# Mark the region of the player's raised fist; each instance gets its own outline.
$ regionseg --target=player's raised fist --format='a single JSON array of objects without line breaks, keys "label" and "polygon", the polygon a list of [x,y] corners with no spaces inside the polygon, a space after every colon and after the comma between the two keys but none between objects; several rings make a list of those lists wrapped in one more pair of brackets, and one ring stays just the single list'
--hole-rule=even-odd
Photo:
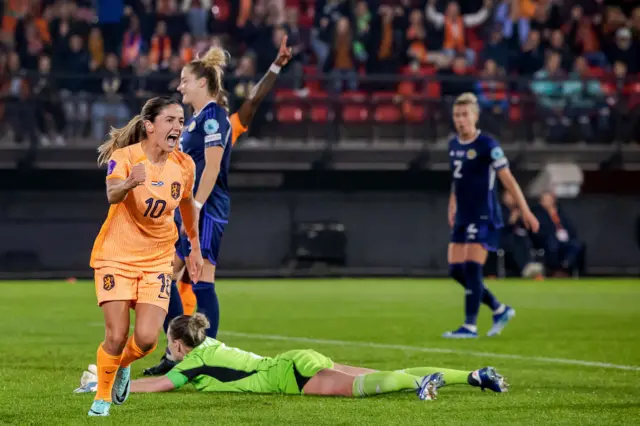
[{"label": "player's raised fist", "polygon": [[127,179],[129,183],[130,188],[135,188],[135,187],[143,184],[146,180],[146,172],[145,167],[143,163],[137,163],[132,169],[130,174]]},{"label": "player's raised fist", "polygon": [[274,62],[275,65],[282,67],[288,64],[292,57],[292,49],[287,46],[288,36],[285,35],[282,39],[281,42],[278,54]]}]

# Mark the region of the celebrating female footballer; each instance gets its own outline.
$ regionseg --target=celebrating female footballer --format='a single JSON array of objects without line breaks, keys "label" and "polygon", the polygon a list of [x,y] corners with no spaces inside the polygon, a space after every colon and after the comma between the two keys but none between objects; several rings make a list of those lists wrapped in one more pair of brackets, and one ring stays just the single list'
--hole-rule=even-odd
[{"label": "celebrating female footballer", "polygon": [[[107,164],[107,199],[111,205],[107,217],[94,243],[90,265],[94,268],[97,297],[105,317],[105,338],[97,350],[97,394],[88,415],[93,416],[107,416],[112,402],[118,404],[128,396],[130,385],[130,364],[155,350],[160,327],[164,320],[169,302],[174,244],[178,236],[174,221],[174,211],[179,208],[184,219],[184,226],[192,246],[198,247],[197,211],[193,198],[194,173],[195,165],[189,156],[174,150],[183,130],[184,114],[182,106],[171,98],[158,97],[148,100],[140,113],[121,129],[112,129],[108,140],[99,147],[99,164]],[[203,263],[199,250],[195,250],[188,258],[189,271],[196,277],[200,276]],[[135,309],[136,317],[133,335],[129,339],[130,307]]]}]

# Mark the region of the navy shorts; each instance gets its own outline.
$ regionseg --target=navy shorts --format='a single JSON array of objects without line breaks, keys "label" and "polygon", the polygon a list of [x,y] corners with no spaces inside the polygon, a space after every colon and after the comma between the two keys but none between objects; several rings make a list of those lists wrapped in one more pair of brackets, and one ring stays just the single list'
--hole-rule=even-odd
[{"label": "navy shorts", "polygon": [[483,223],[475,224],[471,223],[462,225],[456,224],[451,233],[451,242],[454,243],[466,244],[477,243],[482,245],[487,251],[495,251],[499,248],[500,234],[500,229],[489,223]]},{"label": "navy shorts", "polygon": [[[206,211],[206,207],[203,207],[200,218],[199,227],[199,233],[202,257],[209,260],[213,265],[217,265],[217,261],[225,228],[227,221],[216,219],[213,215]],[[187,236],[181,233],[175,246],[177,255],[184,261],[187,256],[191,253],[191,245]],[[180,220],[179,215],[176,215],[176,224],[180,230]]]}]

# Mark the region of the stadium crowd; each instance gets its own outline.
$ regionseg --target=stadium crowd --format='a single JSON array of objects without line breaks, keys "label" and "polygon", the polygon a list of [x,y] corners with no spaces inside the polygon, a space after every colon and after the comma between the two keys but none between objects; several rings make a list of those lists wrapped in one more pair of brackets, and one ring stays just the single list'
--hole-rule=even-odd
[{"label": "stadium crowd", "polygon": [[[2,44],[0,52],[0,88],[3,99],[3,123],[14,140],[32,139],[44,144],[64,144],[69,136],[92,135],[92,139],[102,140],[110,124],[122,125],[150,94],[175,93],[181,66],[210,45],[223,45],[233,57],[226,84],[235,107],[268,68],[284,35],[288,35],[295,57],[286,70],[274,101],[306,98],[321,102],[319,107],[288,102],[276,107],[268,101],[261,115],[273,109],[276,120],[283,122],[310,121],[325,122],[333,117],[328,99],[348,100],[347,107],[341,109],[341,119],[350,122],[374,120],[380,123],[419,123],[438,115],[445,123],[452,98],[468,90],[477,93],[483,108],[483,128],[495,133],[502,132],[505,121],[531,128],[524,136],[531,140],[537,137],[529,123],[536,120],[542,127],[541,137],[550,142],[583,141],[638,141],[640,108],[640,8],[634,0],[483,0],[451,1],[437,0],[214,0],[8,0],[2,3]],[[252,130],[258,137],[261,125],[259,120]]]}]

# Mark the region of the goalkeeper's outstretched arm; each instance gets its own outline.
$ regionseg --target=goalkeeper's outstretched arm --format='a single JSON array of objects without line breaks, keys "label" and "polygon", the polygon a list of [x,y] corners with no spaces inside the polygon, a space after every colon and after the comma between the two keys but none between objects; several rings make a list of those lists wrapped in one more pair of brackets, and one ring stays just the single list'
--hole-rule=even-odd
[{"label": "goalkeeper's outstretched arm", "polygon": [[173,391],[176,387],[172,381],[164,375],[160,377],[146,378],[131,381],[131,392],[141,393],[162,392]]}]

